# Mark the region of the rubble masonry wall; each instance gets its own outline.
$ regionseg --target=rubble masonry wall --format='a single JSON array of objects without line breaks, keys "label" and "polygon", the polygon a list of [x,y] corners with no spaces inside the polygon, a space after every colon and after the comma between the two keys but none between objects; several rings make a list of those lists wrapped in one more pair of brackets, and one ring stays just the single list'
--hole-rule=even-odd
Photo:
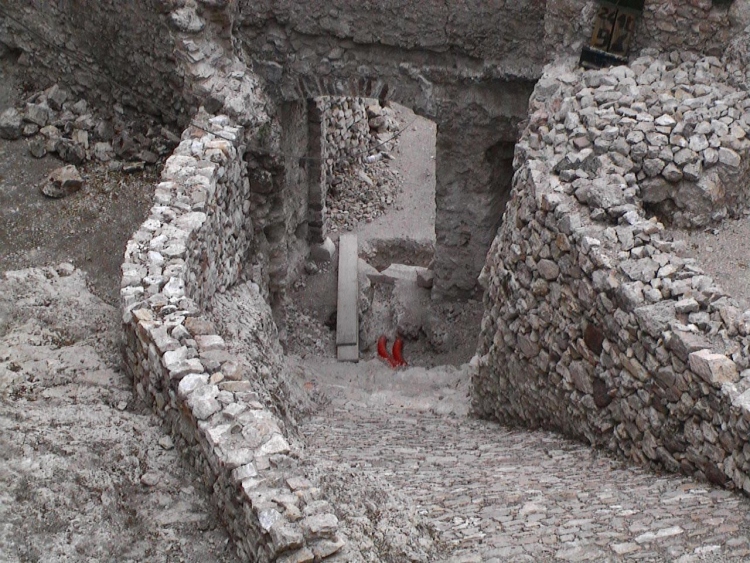
[{"label": "rubble masonry wall", "polygon": [[296,453],[281,431],[282,424],[260,401],[252,386],[262,373],[278,372],[281,355],[270,309],[256,284],[254,288],[257,323],[248,327],[264,345],[248,371],[244,362],[227,351],[227,345],[201,313],[216,292],[222,292],[242,279],[242,266],[255,241],[246,215],[252,192],[243,159],[243,130],[230,122],[229,118],[218,116],[202,120],[205,129],[187,128],[180,144],[166,164],[150,215],[128,244],[123,265],[124,359],[127,371],[133,376],[137,393],[163,418],[211,490],[243,558],[250,561],[321,561],[341,551],[345,543],[337,536],[338,520],[319,500],[319,491],[294,471]]},{"label": "rubble masonry wall", "polygon": [[[664,227],[643,203],[655,181],[680,204],[679,217],[695,224],[726,215],[728,193],[746,209],[750,112],[749,94],[726,84],[727,76],[719,60],[682,53],[663,58],[641,57],[628,66],[585,72],[570,65],[550,67],[537,85],[530,104],[530,121],[517,148],[513,194],[481,278],[487,290],[472,399],[479,414],[507,423],[555,429],[642,463],[678,471],[750,493],[750,311],[745,312],[691,259],[680,256],[685,244],[663,237]],[[706,207],[692,207],[677,194],[686,189]],[[714,193],[692,190],[710,177]]]}]

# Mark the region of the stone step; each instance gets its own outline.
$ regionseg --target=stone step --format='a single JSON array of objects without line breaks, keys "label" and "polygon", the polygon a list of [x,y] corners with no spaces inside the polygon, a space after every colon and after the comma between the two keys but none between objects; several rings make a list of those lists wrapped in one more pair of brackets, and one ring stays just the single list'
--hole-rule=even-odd
[{"label": "stone step", "polygon": [[359,361],[359,330],[358,307],[358,244],[356,234],[343,234],[339,240],[338,296],[337,303],[337,330],[336,334],[337,356],[340,361]]}]

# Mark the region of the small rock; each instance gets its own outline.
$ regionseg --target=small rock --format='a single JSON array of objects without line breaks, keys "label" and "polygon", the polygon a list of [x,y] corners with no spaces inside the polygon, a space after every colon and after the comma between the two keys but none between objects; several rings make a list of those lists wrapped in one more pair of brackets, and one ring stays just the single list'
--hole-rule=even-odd
[{"label": "small rock", "polygon": [[145,168],[145,163],[142,161],[138,162],[128,163],[123,164],[122,172],[127,174],[139,172],[143,171]]},{"label": "small rock", "polygon": [[335,245],[330,238],[326,238],[322,244],[313,246],[310,251],[310,256],[313,261],[317,263],[323,263],[331,261],[335,253],[336,249]]},{"label": "small rock", "polygon": [[79,165],[83,163],[86,157],[86,153],[84,148],[71,140],[64,138],[56,139],[55,146],[55,151],[62,160],[74,165]]},{"label": "small rock", "polygon": [[174,448],[174,444],[172,439],[168,436],[163,436],[158,442],[159,446],[166,450],[170,450]]},{"label": "small rock", "polygon": [[49,175],[47,181],[41,188],[42,193],[48,197],[57,198],[61,198],[67,196],[80,190],[83,184],[83,180],[76,167],[72,165],[68,165],[54,170]]},{"label": "small rock", "polygon": [[157,485],[162,477],[158,473],[154,472],[146,472],[141,476],[140,480],[142,484],[149,487],[153,487]]},{"label": "small rock", "polygon": [[46,146],[46,142],[41,138],[37,137],[29,140],[27,144],[29,149],[30,154],[36,158],[43,158],[47,153]]},{"label": "small rock", "polygon": [[734,168],[739,168],[741,160],[739,155],[731,149],[723,147],[718,149],[718,159],[721,163]]},{"label": "small rock", "polygon": [[68,95],[66,91],[62,89],[56,84],[47,90],[46,94],[47,102],[52,109],[56,111],[61,111],[63,104],[68,100]]},{"label": "small rock", "polygon": [[159,160],[159,156],[155,153],[147,150],[143,150],[136,154],[136,158],[145,162],[149,164],[156,164]]},{"label": "small rock", "polygon": [[60,277],[66,277],[72,275],[75,270],[75,266],[73,264],[66,262],[59,264],[55,269],[57,273]]},{"label": "small rock", "polygon": [[27,104],[26,111],[24,118],[25,120],[35,124],[40,127],[46,126],[49,120],[50,114],[50,110],[46,105],[40,104]]},{"label": "small rock", "polygon": [[23,118],[20,112],[14,108],[9,108],[0,115],[0,137],[9,140],[14,140],[21,137],[22,131]]},{"label": "small rock", "polygon": [[40,129],[38,125],[32,123],[28,123],[23,126],[22,133],[24,137],[30,137],[37,134]]}]

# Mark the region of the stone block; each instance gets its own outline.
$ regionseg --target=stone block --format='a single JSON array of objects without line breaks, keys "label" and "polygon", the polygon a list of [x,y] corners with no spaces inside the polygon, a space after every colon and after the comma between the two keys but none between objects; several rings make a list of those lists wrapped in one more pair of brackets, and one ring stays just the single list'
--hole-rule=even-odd
[{"label": "stone block", "polygon": [[304,544],[304,537],[301,530],[297,525],[280,520],[270,527],[270,534],[274,549],[278,553],[301,548]]},{"label": "stone block", "polygon": [[322,244],[312,246],[310,250],[310,258],[318,264],[330,262],[333,258],[336,250],[335,245],[331,239],[327,237]]},{"label": "stone block", "polygon": [[334,535],[338,529],[338,520],[335,514],[320,514],[309,516],[303,519],[300,524],[306,537],[312,539],[326,537],[330,537]]},{"label": "stone block", "polygon": [[705,381],[717,387],[721,387],[721,384],[728,382],[736,382],[739,378],[739,372],[735,363],[724,355],[712,353],[709,349],[705,349],[691,353],[688,358],[690,369]]},{"label": "stone block", "polygon": [[639,307],[634,310],[634,314],[641,329],[654,338],[660,338],[663,332],[668,329],[670,322],[675,319],[675,306],[673,301],[664,301],[656,304]]}]

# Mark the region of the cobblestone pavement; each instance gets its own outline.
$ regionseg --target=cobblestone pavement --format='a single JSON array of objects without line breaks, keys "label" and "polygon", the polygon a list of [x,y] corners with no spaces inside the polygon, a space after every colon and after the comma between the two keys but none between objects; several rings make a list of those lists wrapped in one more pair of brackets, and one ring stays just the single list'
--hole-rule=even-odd
[{"label": "cobblestone pavement", "polygon": [[[357,398],[349,388],[342,397],[342,380],[316,381],[333,396],[328,407],[308,420],[302,427],[313,455],[386,480],[414,502],[423,518],[437,530],[439,538],[448,545],[452,563],[515,561],[750,561],[750,500],[734,493],[676,475],[660,475],[625,463],[551,433],[508,428],[456,414],[439,415],[427,404],[441,393],[431,390],[423,401],[415,403],[412,392],[399,403],[393,384],[389,385],[389,401],[372,400],[377,394],[371,373],[362,379],[367,387]],[[348,385],[357,386],[356,367],[349,367]],[[408,372],[402,372],[399,385],[408,379]]]}]

